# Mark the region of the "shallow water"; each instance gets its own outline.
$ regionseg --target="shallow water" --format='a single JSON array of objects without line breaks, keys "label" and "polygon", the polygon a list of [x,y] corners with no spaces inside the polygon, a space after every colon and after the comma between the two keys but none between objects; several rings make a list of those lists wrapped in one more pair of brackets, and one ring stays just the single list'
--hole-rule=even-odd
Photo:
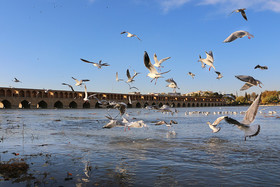
[{"label": "shallow water", "polygon": [[[280,185],[280,118],[276,118],[280,111],[280,107],[259,107],[265,109],[262,114],[258,113],[254,123],[261,125],[260,135],[244,140],[243,132],[237,128],[224,122],[220,124],[222,128],[220,132],[214,134],[205,122],[212,121],[223,114],[216,115],[212,112],[223,111],[237,111],[239,114],[226,114],[240,121],[244,115],[238,112],[246,111],[248,107],[207,107],[203,108],[178,108],[179,113],[173,115],[140,109],[128,109],[129,117],[144,120],[148,128],[125,130],[120,127],[109,129],[102,128],[109,120],[104,116],[109,112],[105,109],[71,110],[0,110],[0,161],[6,162],[12,159],[23,161],[29,165],[28,172],[17,178],[5,178],[0,172],[0,186],[24,186],[28,185],[51,186],[177,186],[195,185],[199,186],[203,185],[218,186],[275,186]],[[175,119],[178,123],[171,128],[153,125],[153,121]],[[185,111],[204,111],[211,112],[208,116],[201,114],[185,115]],[[110,115],[117,116],[117,110],[109,110]],[[267,111],[276,111],[276,114],[269,115]]]}]

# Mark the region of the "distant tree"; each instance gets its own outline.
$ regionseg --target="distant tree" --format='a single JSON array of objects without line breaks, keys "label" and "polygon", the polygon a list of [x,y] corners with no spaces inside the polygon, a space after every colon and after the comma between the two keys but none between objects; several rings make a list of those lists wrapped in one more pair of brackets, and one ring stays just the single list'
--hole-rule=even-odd
[{"label": "distant tree", "polygon": [[269,104],[270,103],[275,103],[279,102],[279,95],[278,91],[267,91],[267,90],[262,93],[262,98],[261,98],[263,103]]},{"label": "distant tree", "polygon": [[250,98],[251,100],[255,100],[256,96],[257,96],[255,92],[252,92]]},{"label": "distant tree", "polygon": [[245,97],[244,96],[240,96],[236,98],[236,102],[239,104],[243,104],[247,103],[247,101]]}]

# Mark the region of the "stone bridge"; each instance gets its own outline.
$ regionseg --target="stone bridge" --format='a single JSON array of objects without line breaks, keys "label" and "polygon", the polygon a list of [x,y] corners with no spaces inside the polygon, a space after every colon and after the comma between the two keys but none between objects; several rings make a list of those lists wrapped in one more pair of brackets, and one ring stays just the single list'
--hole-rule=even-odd
[{"label": "stone bridge", "polygon": [[[80,109],[85,108],[100,108],[99,104],[93,97],[90,101],[85,103],[83,100],[84,96],[84,92],[75,92],[63,90],[52,90],[46,91],[42,89],[9,88],[4,87],[0,87],[0,108],[11,109],[16,109],[20,108],[31,109],[42,108],[42,109],[65,108],[63,109],[74,108]],[[201,107],[220,106],[224,106],[225,102],[222,98],[214,97],[204,97],[182,96],[159,95],[155,94],[129,94],[111,93],[89,92],[88,95],[95,94],[99,100],[103,99],[127,103],[129,108],[140,108],[148,106],[156,105],[160,107],[165,104],[170,106],[179,107]],[[131,98],[132,104],[129,104],[129,97]]]}]

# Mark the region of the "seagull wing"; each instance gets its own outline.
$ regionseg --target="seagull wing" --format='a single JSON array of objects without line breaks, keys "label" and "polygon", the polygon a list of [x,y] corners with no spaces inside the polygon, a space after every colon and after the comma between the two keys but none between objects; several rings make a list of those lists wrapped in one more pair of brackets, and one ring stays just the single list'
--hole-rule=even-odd
[{"label": "seagull wing", "polygon": [[213,63],[214,62],[213,53],[212,51],[207,52],[209,53],[205,52],[207,57],[205,58],[208,60],[212,62]]},{"label": "seagull wing", "polygon": [[85,82],[89,81],[91,80],[85,79],[84,79],[80,81]]},{"label": "seagull wing", "polygon": [[141,41],[141,39],[136,35],[134,35],[137,39]]},{"label": "seagull wing", "polygon": [[261,94],[259,94],[259,95],[251,105],[246,112],[246,113],[243,119],[242,123],[247,125],[251,124],[254,120],[257,113],[258,108],[261,100]]},{"label": "seagull wing", "polygon": [[174,83],[175,81],[171,78],[169,79],[167,79],[166,82],[170,83]]},{"label": "seagull wing", "polygon": [[262,66],[258,65],[254,67],[254,69],[261,68],[261,67]]},{"label": "seagull wing", "polygon": [[85,98],[88,98],[88,95],[86,85],[84,86],[85,92]]},{"label": "seagull wing", "polygon": [[168,70],[168,71],[160,73],[156,73],[159,75],[165,74],[171,71],[172,70]]},{"label": "seagull wing", "polygon": [[87,63],[95,64],[95,63],[81,58],[79,59]]},{"label": "seagull wing", "polygon": [[104,66],[111,66],[107,63],[102,63],[99,65]]},{"label": "seagull wing", "polygon": [[240,91],[243,91],[248,89],[253,86],[253,85],[249,83],[245,83],[241,89],[240,87]]},{"label": "seagull wing", "polygon": [[159,64],[161,64],[165,61],[171,58],[172,57],[168,57],[161,59],[159,62]]},{"label": "seagull wing", "polygon": [[157,70],[156,69],[152,64],[149,57],[148,53],[145,51],[144,54],[144,64],[146,67],[151,73],[158,74]]},{"label": "seagull wing", "polygon": [[245,12],[244,9],[242,9],[240,10],[241,14],[246,21],[247,21],[247,17]]},{"label": "seagull wing", "polygon": [[236,78],[244,82],[251,82],[249,81],[253,78],[254,79],[253,77],[245,75],[239,75],[235,76]]},{"label": "seagull wing", "polygon": [[224,120],[225,117],[228,117],[226,116],[222,116],[218,118],[213,122],[213,124],[211,125],[216,126],[223,120]]},{"label": "seagull wing", "polygon": [[233,33],[229,36],[222,42],[227,43],[228,43],[233,41],[237,39],[239,37],[237,37],[235,32]]},{"label": "seagull wing", "polygon": [[238,121],[230,117],[227,116],[224,118],[227,123],[239,126],[245,126],[242,124]]},{"label": "seagull wing", "polygon": [[66,85],[70,87],[73,92],[74,92],[74,91],[73,87],[69,84],[65,83],[62,83],[62,85]]},{"label": "seagull wing", "polygon": [[124,31],[119,34],[124,34],[128,32]]},{"label": "seagull wing", "polygon": [[218,75],[222,74],[220,72],[216,71],[214,72]]},{"label": "seagull wing", "polygon": [[74,79],[76,82],[77,83],[81,82],[80,81],[73,77],[71,78]]},{"label": "seagull wing", "polygon": [[126,74],[129,80],[130,78],[131,80],[131,76],[128,68]]},{"label": "seagull wing", "polygon": [[157,57],[156,52],[153,57],[156,65],[159,66],[160,65],[158,60]]}]

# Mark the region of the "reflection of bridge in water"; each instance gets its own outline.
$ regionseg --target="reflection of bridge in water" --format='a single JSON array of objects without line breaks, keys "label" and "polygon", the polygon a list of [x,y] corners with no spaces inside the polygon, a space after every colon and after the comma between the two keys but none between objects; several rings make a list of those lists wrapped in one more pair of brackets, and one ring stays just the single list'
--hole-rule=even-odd
[{"label": "reflection of bridge in water", "polygon": [[[92,99],[88,104],[83,101],[84,96],[84,92],[76,92],[61,90],[50,90],[47,92],[42,89],[34,89],[14,88],[10,88],[0,87],[0,108],[10,108],[14,109],[21,108],[64,108],[76,108],[80,109],[85,108],[100,108],[99,104],[96,99]],[[225,101],[221,98],[215,97],[204,97],[182,96],[169,96],[161,95],[127,94],[111,93],[89,92],[89,95],[93,94],[97,94],[97,99],[103,99],[127,103],[129,108],[139,108],[147,106],[156,105],[160,107],[165,104],[176,107],[200,107],[217,106],[221,106],[225,105]],[[132,104],[129,104],[129,96],[132,101]]]}]

